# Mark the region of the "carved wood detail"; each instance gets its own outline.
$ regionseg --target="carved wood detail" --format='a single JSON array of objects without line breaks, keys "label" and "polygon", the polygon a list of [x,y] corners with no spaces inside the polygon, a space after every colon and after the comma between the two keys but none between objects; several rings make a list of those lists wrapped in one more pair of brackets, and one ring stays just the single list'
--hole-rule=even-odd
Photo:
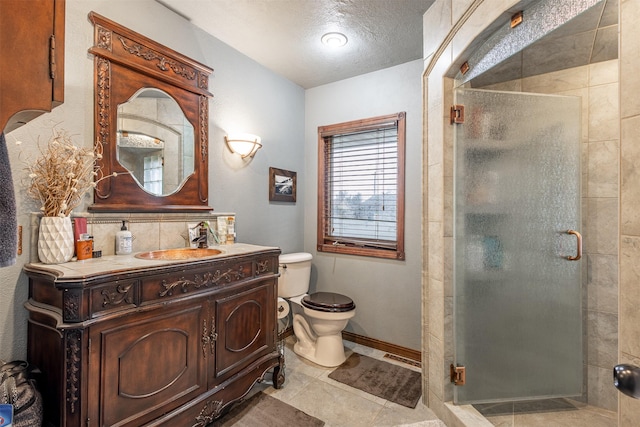
[{"label": "carved wood detail", "polygon": [[258,261],[256,264],[256,275],[259,275],[269,271],[269,260],[264,260],[262,261]]},{"label": "carved wood detail", "polygon": [[[103,154],[106,147],[106,153],[110,158],[110,143],[109,139],[110,131],[110,115],[111,69],[109,60],[99,57],[95,57],[96,79],[96,113],[95,122],[98,143],[102,144]],[[108,199],[111,194],[111,179],[101,180],[97,185],[95,193],[95,198]]]},{"label": "carved wood detail", "polygon": [[69,406],[71,413],[75,413],[76,408],[76,404],[79,400],[79,394],[80,388],[79,381],[79,377],[81,365],[81,340],[82,336],[80,330],[69,330],[65,332],[66,348],[66,355],[65,359],[66,371],[66,400]]},{"label": "carved wood detail", "polygon": [[163,280],[162,285],[164,290],[159,293],[159,297],[169,296],[173,296],[173,291],[176,287],[180,287],[183,293],[189,292],[189,287],[193,286],[195,290],[203,287],[207,287],[218,284],[223,278],[228,284],[233,280],[239,280],[245,276],[242,266],[238,266],[236,270],[230,268],[224,273],[217,269],[214,274],[209,272],[203,274],[202,276],[196,274],[193,280],[186,279],[182,276],[179,280],[169,283]]},{"label": "carved wood detail", "polygon": [[193,81],[196,77],[196,70],[188,70],[185,66],[181,65],[176,61],[169,59],[165,56],[158,53],[137,43],[131,42],[131,46],[127,44],[127,40],[120,36],[118,38],[126,52],[149,61],[157,60],[159,62],[155,65],[162,71],[172,71],[176,74]]},{"label": "carved wood detail", "polygon": [[201,161],[204,162],[208,157],[208,98],[205,96],[201,96],[200,99],[200,109],[199,107],[201,124],[200,129],[200,136]]},{"label": "carved wood detail", "polygon": [[96,45],[101,48],[111,51],[112,49],[112,32],[109,30],[101,26],[97,26],[97,41]]},{"label": "carved wood detail", "polygon": [[223,401],[215,400],[207,401],[200,413],[195,419],[195,424],[191,427],[204,427],[210,424],[217,418],[220,416],[223,406]]},{"label": "carved wood detail", "polygon": [[80,316],[79,310],[81,301],[80,299],[80,295],[74,292],[65,292],[63,299],[63,318],[68,321],[69,320],[77,320]]},{"label": "carved wood detail", "polygon": [[208,344],[207,319],[203,319],[203,323],[202,340],[201,338],[202,343],[203,357],[206,358],[207,352],[206,353],[206,348]]},{"label": "carved wood detail", "polygon": [[208,76],[205,74],[200,73],[199,76],[198,85],[201,89],[208,90]]},{"label": "carved wood detail", "polygon": [[99,130],[98,134],[100,142],[105,146],[109,145],[108,137],[109,133],[110,89],[110,62],[102,58],[97,58],[97,90],[98,120]]},{"label": "carved wood detail", "polygon": [[132,283],[128,285],[118,285],[115,290],[116,291],[104,289],[101,293],[103,297],[103,307],[111,304],[118,305],[125,301],[128,304],[133,304],[133,295],[129,293],[133,285]]},{"label": "carved wood detail", "polygon": [[[207,96],[202,95],[200,98],[199,112],[200,124],[200,130],[199,134],[200,142],[200,156],[201,160],[199,168],[204,172],[200,174],[200,179],[207,179],[208,173],[208,103],[209,101]],[[201,203],[208,203],[208,183],[203,183],[199,186],[200,190],[198,196]]]},{"label": "carved wood detail", "polygon": [[218,335],[216,331],[215,324],[215,318],[213,315],[211,318],[211,329],[208,333],[206,320],[203,320],[203,329],[202,342],[203,356],[206,357],[206,347],[209,346],[211,355],[215,355],[215,342],[217,341]]}]

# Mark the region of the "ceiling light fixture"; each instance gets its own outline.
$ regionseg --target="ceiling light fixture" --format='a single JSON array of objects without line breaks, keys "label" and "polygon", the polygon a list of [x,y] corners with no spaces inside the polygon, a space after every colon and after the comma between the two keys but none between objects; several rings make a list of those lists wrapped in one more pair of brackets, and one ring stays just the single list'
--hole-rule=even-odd
[{"label": "ceiling light fixture", "polygon": [[328,46],[333,47],[341,47],[347,44],[347,38],[344,34],[336,32],[331,32],[323,35],[321,39],[322,43]]},{"label": "ceiling light fixture", "polygon": [[225,141],[230,151],[239,155],[243,158],[252,157],[262,146],[261,139],[259,136],[250,134],[238,134],[234,135],[229,135],[225,136]]}]

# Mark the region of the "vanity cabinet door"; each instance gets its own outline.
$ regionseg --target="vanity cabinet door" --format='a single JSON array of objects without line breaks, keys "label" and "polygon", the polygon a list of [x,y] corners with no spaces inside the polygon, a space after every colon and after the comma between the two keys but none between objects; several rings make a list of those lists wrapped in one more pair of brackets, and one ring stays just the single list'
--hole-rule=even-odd
[{"label": "vanity cabinet door", "polygon": [[223,293],[213,299],[217,335],[216,339],[215,366],[209,366],[209,386],[217,384],[257,360],[263,355],[275,351],[276,303],[276,279],[268,279],[259,284],[254,284],[232,293]]},{"label": "vanity cabinet door", "polygon": [[180,406],[206,391],[206,358],[210,357],[203,346],[203,323],[206,317],[206,304],[200,303],[181,304],[174,307],[167,306],[144,313],[139,313],[110,322],[105,322],[91,331],[91,350],[89,400],[91,425],[108,426],[140,426]]},{"label": "vanity cabinet door", "polygon": [[3,70],[0,74],[0,132],[8,133],[43,113],[62,103],[64,99],[64,48],[65,0],[0,0],[0,56]]}]

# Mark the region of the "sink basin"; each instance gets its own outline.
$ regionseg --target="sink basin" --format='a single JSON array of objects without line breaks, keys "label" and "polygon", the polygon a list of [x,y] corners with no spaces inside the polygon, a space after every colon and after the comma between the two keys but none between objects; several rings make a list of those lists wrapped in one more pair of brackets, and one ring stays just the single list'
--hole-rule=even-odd
[{"label": "sink basin", "polygon": [[169,249],[152,251],[139,253],[134,256],[137,258],[152,260],[176,260],[193,259],[210,257],[218,255],[222,253],[221,250],[210,248],[180,248],[176,249]]}]

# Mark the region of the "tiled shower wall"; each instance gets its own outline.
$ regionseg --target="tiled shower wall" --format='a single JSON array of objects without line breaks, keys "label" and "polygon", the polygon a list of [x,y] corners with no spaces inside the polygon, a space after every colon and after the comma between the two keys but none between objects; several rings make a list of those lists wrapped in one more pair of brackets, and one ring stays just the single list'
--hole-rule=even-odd
[{"label": "tiled shower wall", "polygon": [[[619,89],[615,79],[596,76],[612,64],[601,64],[588,71],[587,82],[577,87],[557,88],[558,92],[574,90],[593,96],[584,98],[594,117],[585,116],[584,163],[584,218],[587,224],[582,228],[586,235],[592,235],[593,242],[586,242],[585,278],[588,284],[587,318],[588,338],[586,374],[589,380],[592,404],[606,407],[614,406],[619,395],[611,385],[611,356],[615,350],[617,299],[620,294],[620,360],[640,364],[640,271],[640,216],[637,212],[640,205],[640,172],[633,165],[640,163],[640,120],[640,74],[639,39],[636,31],[640,22],[640,1],[622,0],[620,7],[620,70]],[[446,77],[451,66],[458,67],[461,53],[487,25],[495,20],[500,13],[518,2],[510,0],[436,0],[424,16],[425,100],[425,119],[423,161],[424,212],[423,331],[424,380],[425,402],[442,418],[454,425],[461,425],[459,420],[452,418],[447,402],[452,400],[453,389],[448,380],[448,366],[451,361],[452,344],[451,313],[452,300],[451,279],[452,237],[451,233],[452,151],[450,126],[446,125],[451,101],[451,80]],[[640,425],[640,401],[622,396],[620,400],[620,426]],[[618,206],[614,200],[620,197],[622,222],[621,264],[615,260],[619,240],[618,225]],[[618,137],[606,136],[608,132],[618,133],[622,116],[621,150],[614,152]],[[483,425],[486,421],[468,413],[466,425]],[[621,163],[621,188],[617,188],[617,165]],[[620,290],[615,288],[620,264]],[[604,116],[614,121],[607,123],[597,123]],[[629,227],[625,234],[625,219]],[[601,161],[609,166],[602,168]]]},{"label": "tiled shower wall", "polygon": [[583,289],[586,326],[584,331],[587,392],[588,404],[611,410],[617,410],[617,395],[611,386],[611,369],[616,364],[618,347],[618,193],[619,170],[618,83],[618,60],[612,60],[489,86],[483,89],[505,90],[575,96],[580,96],[582,100],[582,201],[584,252]]},{"label": "tiled shower wall", "polygon": [[[640,366],[640,166],[640,54],[640,38],[637,33],[640,23],[640,0],[622,0],[620,4],[620,67],[621,143],[621,183],[620,196],[621,200],[620,231],[620,308],[619,359],[620,363],[630,363]],[[620,394],[619,427],[640,426],[640,400]]]}]

